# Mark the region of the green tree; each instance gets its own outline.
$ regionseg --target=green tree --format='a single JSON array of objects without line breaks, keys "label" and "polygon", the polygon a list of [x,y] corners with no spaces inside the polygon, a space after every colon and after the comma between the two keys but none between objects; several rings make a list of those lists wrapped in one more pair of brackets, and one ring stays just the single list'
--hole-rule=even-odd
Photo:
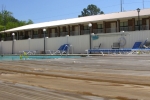
[{"label": "green tree", "polygon": [[25,24],[33,24],[33,21],[29,19],[27,23]]},{"label": "green tree", "polygon": [[104,14],[104,12],[99,9],[101,8],[99,8],[95,5],[91,4],[86,7],[88,8],[84,8],[82,12],[81,10],[81,15],[78,15],[78,17],[88,16],[95,15]]},{"label": "green tree", "polygon": [[29,19],[28,21],[21,21],[17,19],[14,17],[13,18],[13,13],[9,11],[1,9],[3,10],[0,12],[0,31],[3,31],[7,29],[15,28],[21,26],[28,25],[29,24],[33,24],[33,21]]}]

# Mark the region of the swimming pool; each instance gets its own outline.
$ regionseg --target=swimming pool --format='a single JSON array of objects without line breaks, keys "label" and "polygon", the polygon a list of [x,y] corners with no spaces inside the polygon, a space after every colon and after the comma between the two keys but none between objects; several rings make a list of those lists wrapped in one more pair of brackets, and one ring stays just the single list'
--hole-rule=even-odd
[{"label": "swimming pool", "polygon": [[82,56],[46,56],[48,55],[44,56],[46,55],[40,56],[42,55],[38,56],[40,55],[32,56],[33,55],[21,56],[18,55],[14,56],[0,56],[0,61],[9,61],[22,60],[32,60],[45,59],[52,59],[65,58],[79,58]]}]

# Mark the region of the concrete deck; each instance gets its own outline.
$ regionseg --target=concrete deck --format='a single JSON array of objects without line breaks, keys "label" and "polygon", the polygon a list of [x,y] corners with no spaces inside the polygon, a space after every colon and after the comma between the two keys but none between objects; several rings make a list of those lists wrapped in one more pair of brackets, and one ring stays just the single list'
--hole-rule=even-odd
[{"label": "concrete deck", "polygon": [[[41,100],[40,96],[45,100],[50,100],[51,97],[54,100],[112,100],[150,100],[150,56],[147,54],[140,55],[134,54],[136,55],[115,55],[95,56],[97,55],[86,56],[79,58],[68,58],[52,59],[36,60],[6,61],[0,62],[0,87],[5,86],[0,93],[5,100],[10,100],[7,96],[11,96],[11,100],[16,100],[18,98],[22,97],[22,100]],[[17,92],[12,92],[15,88]]]}]

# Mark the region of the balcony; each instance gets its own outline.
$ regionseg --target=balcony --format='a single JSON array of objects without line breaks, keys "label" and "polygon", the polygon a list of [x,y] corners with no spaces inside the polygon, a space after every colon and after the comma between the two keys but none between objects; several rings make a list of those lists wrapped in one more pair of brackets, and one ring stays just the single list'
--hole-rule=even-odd
[{"label": "balcony", "polygon": [[85,35],[90,33],[90,30],[81,30],[81,35]]},{"label": "balcony", "polygon": [[116,32],[116,29],[118,28],[106,28],[106,33],[112,33]]},{"label": "balcony", "polygon": [[[44,38],[44,34],[41,34],[41,38]],[[48,34],[45,34],[45,37],[48,37]]]},{"label": "balcony", "polygon": [[149,25],[143,25],[139,28],[141,28],[141,30],[149,30]]},{"label": "balcony", "polygon": [[120,27],[120,31],[133,31],[133,27],[131,26],[127,26],[123,27]]},{"label": "balcony", "polygon": [[50,33],[50,37],[58,37],[58,33]]},{"label": "balcony", "polygon": [[32,36],[34,37],[32,38],[39,38],[39,35],[37,34]]},{"label": "balcony", "polygon": [[19,40],[23,39],[23,36],[19,36]]},{"label": "balcony", "polygon": [[5,40],[7,41],[12,40],[12,37],[6,37]]},{"label": "balcony", "polygon": [[[129,31],[129,27],[125,26],[127,27],[120,27],[120,31]],[[132,28],[131,27],[131,29],[132,29]]]},{"label": "balcony", "polygon": [[[140,25],[140,30],[149,30],[149,25]],[[139,30],[139,26],[135,26],[135,30]]]},{"label": "balcony", "polygon": [[103,30],[104,29],[93,29],[93,31],[95,34],[100,33],[104,33]]},{"label": "balcony", "polygon": [[72,36],[79,35],[79,31],[74,31],[70,32],[70,35]]},{"label": "balcony", "polygon": [[68,35],[68,32],[60,32],[60,36],[64,36]]}]

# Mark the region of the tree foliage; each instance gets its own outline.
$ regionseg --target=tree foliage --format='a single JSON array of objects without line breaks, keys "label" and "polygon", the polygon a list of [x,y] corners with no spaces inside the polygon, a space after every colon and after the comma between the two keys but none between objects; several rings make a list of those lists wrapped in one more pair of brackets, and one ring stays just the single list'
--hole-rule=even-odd
[{"label": "tree foliage", "polygon": [[104,14],[104,12],[99,9],[101,8],[99,8],[95,5],[91,4],[86,7],[88,8],[84,8],[82,12],[81,10],[81,15],[78,15],[78,17],[88,16],[95,15]]},{"label": "tree foliage", "polygon": [[0,31],[2,31],[13,28],[25,25],[32,24],[33,24],[33,21],[29,19],[28,21],[21,21],[17,19],[14,17],[12,12],[6,10],[2,10],[0,13]]}]

